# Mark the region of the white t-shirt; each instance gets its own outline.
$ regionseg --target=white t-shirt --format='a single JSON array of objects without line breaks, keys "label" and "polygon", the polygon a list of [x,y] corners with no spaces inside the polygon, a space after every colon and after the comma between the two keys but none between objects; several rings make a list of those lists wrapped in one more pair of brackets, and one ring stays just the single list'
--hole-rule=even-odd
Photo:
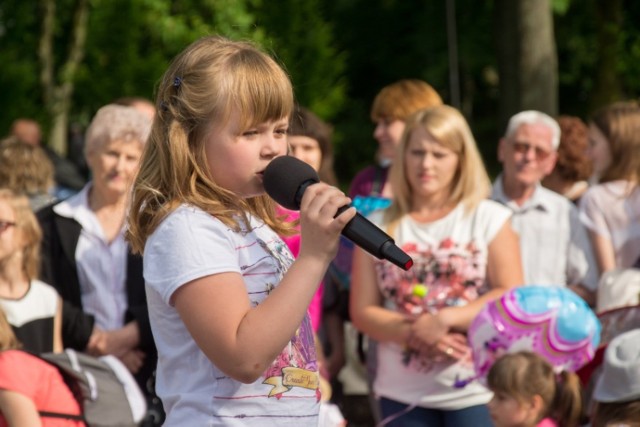
[{"label": "white t-shirt", "polygon": [[596,185],[589,189],[582,197],[580,201],[580,219],[587,228],[610,241],[615,251],[616,268],[630,268],[640,257],[640,188],[636,188],[629,192],[629,182],[619,180]]},{"label": "white t-shirt", "polygon": [[250,229],[236,232],[211,215],[197,208],[183,205],[169,215],[149,238],[144,249],[144,272],[151,325],[159,356],[157,375],[157,393],[161,397],[167,416],[164,426],[306,426],[317,425],[319,409],[318,369],[310,320],[308,314],[290,342],[262,377],[252,384],[244,384],[229,377],[210,361],[195,343],[174,307],[169,302],[172,295],[182,285],[198,278],[224,272],[236,272],[242,275],[252,306],[260,304],[278,284],[293,261],[293,257],[285,244],[267,225],[255,218],[250,218]]},{"label": "white t-shirt", "polygon": [[[407,272],[385,261],[375,260],[379,288],[383,296],[385,308],[404,313],[435,312],[447,306],[462,306],[475,299],[487,289],[485,278],[489,244],[511,215],[510,210],[493,201],[483,200],[475,210],[467,214],[461,204],[442,219],[429,223],[419,223],[407,216],[402,219],[393,233],[396,244],[413,258],[415,265]],[[447,361],[443,362],[420,359],[397,343],[381,341],[378,345],[378,364],[374,388],[375,394],[406,404],[413,404],[434,409],[455,410],[486,403],[491,399],[492,394],[476,381],[458,389],[453,385],[457,379],[464,380],[474,376],[473,364],[470,358],[459,362]],[[384,230],[383,212],[377,210],[369,218]]]},{"label": "white t-shirt", "polygon": [[54,287],[35,279],[30,281],[29,289],[25,295],[17,299],[10,299],[0,298],[0,306],[19,341],[23,344],[24,350],[36,353],[53,352],[54,328],[54,321],[60,297]]}]

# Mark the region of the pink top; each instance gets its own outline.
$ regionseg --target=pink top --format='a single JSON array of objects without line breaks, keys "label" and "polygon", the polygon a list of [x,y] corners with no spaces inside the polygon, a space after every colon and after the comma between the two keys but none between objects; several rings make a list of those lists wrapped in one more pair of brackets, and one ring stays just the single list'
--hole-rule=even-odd
[{"label": "pink top", "polygon": [[550,418],[545,418],[539,424],[538,423],[536,427],[558,427],[558,423],[552,419]]},{"label": "pink top", "polygon": [[[310,316],[312,325],[314,332],[318,332],[321,320],[322,308],[323,282],[321,282],[309,305],[308,312]],[[289,237],[282,237],[283,240],[287,245],[296,259],[300,250],[301,235],[299,233]],[[278,206],[277,211],[279,215],[287,215],[287,220],[292,222],[299,219],[299,212],[290,210],[280,206]]]},{"label": "pink top", "polygon": [[[38,411],[47,411],[77,415],[81,413],[80,406],[65,383],[57,368],[34,356],[19,350],[7,350],[0,353],[0,389],[10,390],[19,393],[32,399]],[[41,419],[43,427],[85,427],[83,422],[64,419],[43,417]],[[4,417],[0,413],[0,427],[4,427],[8,425]]]}]

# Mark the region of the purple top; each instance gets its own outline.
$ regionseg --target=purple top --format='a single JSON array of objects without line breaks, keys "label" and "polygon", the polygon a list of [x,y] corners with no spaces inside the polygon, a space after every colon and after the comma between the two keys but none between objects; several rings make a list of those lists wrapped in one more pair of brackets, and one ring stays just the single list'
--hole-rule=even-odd
[{"label": "purple top", "polygon": [[352,181],[349,190],[349,197],[353,198],[359,195],[361,196],[380,195],[383,187],[387,180],[389,168],[382,168],[376,165],[371,165],[358,172]]}]

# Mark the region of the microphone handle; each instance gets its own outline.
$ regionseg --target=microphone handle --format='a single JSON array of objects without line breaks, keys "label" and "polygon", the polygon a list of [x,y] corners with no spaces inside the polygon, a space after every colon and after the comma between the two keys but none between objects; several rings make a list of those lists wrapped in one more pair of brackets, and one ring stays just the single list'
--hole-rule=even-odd
[{"label": "microphone handle", "polygon": [[[355,217],[347,223],[342,232],[342,234],[358,246],[379,259],[385,259],[390,262],[406,271],[412,267],[413,261],[411,257],[399,248],[391,237],[358,212]],[[337,211],[337,216],[351,206],[343,206]]]},{"label": "microphone handle", "polygon": [[[412,267],[413,261],[410,256],[403,251],[397,246],[392,238],[358,212],[355,217],[347,223],[342,232],[344,236],[369,253],[380,259],[385,259],[406,271]],[[294,201],[299,208],[302,197],[307,187],[316,183],[316,180],[307,180],[300,185],[294,197]],[[335,216],[339,215],[351,206],[347,205],[339,208]]]},{"label": "microphone handle", "polygon": [[[355,217],[347,223],[342,232],[344,236],[358,244],[363,249],[380,259],[384,258],[381,249],[387,242],[393,243],[393,239],[373,224],[358,212]],[[338,209],[336,216],[338,216],[351,206],[344,206]],[[361,239],[364,235],[368,239]]]}]

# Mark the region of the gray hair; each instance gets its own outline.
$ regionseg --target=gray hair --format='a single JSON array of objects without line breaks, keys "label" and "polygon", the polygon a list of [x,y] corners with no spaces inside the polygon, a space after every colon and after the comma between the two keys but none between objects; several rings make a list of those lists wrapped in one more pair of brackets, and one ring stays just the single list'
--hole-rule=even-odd
[{"label": "gray hair", "polygon": [[545,126],[551,130],[552,134],[551,144],[554,151],[558,149],[560,142],[561,129],[557,121],[550,116],[539,111],[531,110],[527,110],[516,114],[510,118],[505,134],[505,138],[509,138],[517,131],[520,126],[525,124],[532,125],[541,125]]},{"label": "gray hair", "polygon": [[86,156],[100,149],[108,143],[117,140],[137,142],[142,146],[145,144],[150,132],[152,122],[145,114],[132,107],[113,104],[109,104],[99,109],[90,124],[86,132],[84,152]]}]

